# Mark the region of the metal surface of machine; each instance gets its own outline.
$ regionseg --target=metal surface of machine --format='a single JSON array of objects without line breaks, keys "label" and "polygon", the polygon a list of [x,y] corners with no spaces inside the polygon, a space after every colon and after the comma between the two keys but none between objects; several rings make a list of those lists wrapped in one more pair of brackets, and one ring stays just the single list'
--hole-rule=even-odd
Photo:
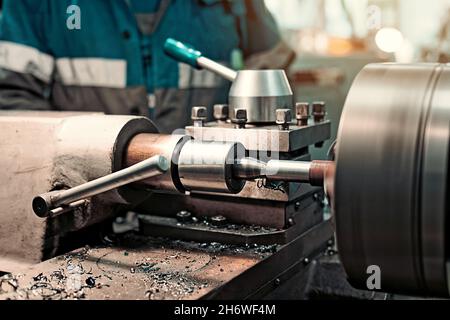
[{"label": "metal surface of machine", "polygon": [[448,184],[450,104],[450,70],[447,65],[374,65],[365,68],[356,79],[347,99],[344,115],[341,123],[336,157],[335,202],[337,236],[342,261],[352,282],[360,287],[365,287],[367,266],[376,265],[381,269],[384,290],[420,294],[448,296],[449,292]]},{"label": "metal surface of machine", "polygon": [[[0,263],[3,271],[33,270],[29,273],[48,266],[69,268],[79,256],[63,261],[58,255],[64,252],[63,245],[74,239],[83,239],[85,230],[113,217],[120,211],[133,209],[141,213],[152,209],[152,215],[142,214],[140,218],[140,234],[150,239],[156,236],[202,243],[224,243],[236,247],[212,254],[209,249],[204,253],[212,260],[219,254],[232,254],[223,256],[217,266],[211,269],[212,273],[228,270],[233,274],[222,276],[219,281],[208,282],[208,290],[195,290],[196,296],[226,297],[239,296],[234,278],[241,273],[253,280],[245,295],[260,295],[259,291],[295,265],[303,266],[302,260],[325,250],[332,235],[331,225],[323,220],[321,201],[310,193],[297,208],[300,219],[297,225],[276,229],[262,221],[258,226],[240,225],[230,217],[222,224],[215,224],[220,208],[210,209],[215,216],[202,221],[202,214],[192,210],[192,217],[180,221],[179,210],[170,210],[175,195],[189,200],[196,192],[206,197],[221,197],[222,204],[231,205],[235,196],[242,199],[236,210],[254,207],[252,203],[244,204],[245,200],[252,201],[250,196],[245,198],[240,194],[253,179],[284,180],[294,183],[308,182],[317,169],[316,163],[298,162],[298,166],[287,160],[260,160],[251,157],[240,142],[201,141],[187,135],[159,135],[147,119],[136,117],[108,116],[93,114],[4,111],[0,117],[4,135],[10,137],[3,147],[10,147],[10,155],[22,154],[19,162],[14,155],[2,158],[3,165],[13,169],[2,173],[2,179],[13,182],[14,188],[3,189],[2,208],[3,236],[15,241],[2,241],[1,248],[4,259]],[[136,259],[170,259],[170,255],[165,255],[149,240],[149,247],[144,249],[128,247]],[[96,272],[104,273],[103,263],[110,264],[102,255],[110,255],[112,250],[122,251],[121,247],[113,249],[107,247],[97,252],[102,258],[95,263]],[[54,141],[50,150],[42,149],[39,155],[40,163],[32,156],[36,153],[30,145],[44,145],[48,141]],[[109,271],[113,274],[129,272],[128,263]],[[28,182],[24,187],[15,184],[23,182],[16,176],[23,171]],[[237,212],[241,215],[258,220],[256,212]],[[261,276],[259,270],[266,264],[272,266]],[[126,129],[130,123],[137,124],[129,135]],[[174,244],[179,251],[192,245]],[[32,275],[30,288],[35,288],[36,277]],[[85,264],[93,257],[86,257],[78,262]],[[170,209],[158,211],[159,206],[166,206]],[[29,127],[18,130],[24,122]],[[196,254],[187,249],[195,261]],[[102,172],[95,172],[96,167],[103,168]],[[82,128],[84,132],[78,133],[75,128]],[[57,256],[48,262],[38,262]],[[107,286],[121,285],[117,281]],[[19,290],[12,293],[17,298]],[[314,193],[321,192],[319,186]],[[113,123],[120,130],[114,130]],[[8,293],[4,298],[12,298]],[[69,131],[73,136],[67,137]]]},{"label": "metal surface of machine", "polygon": [[[330,137],[331,123],[325,120],[325,103],[315,102],[312,108],[313,114],[311,118],[310,103],[293,103],[293,94],[284,71],[280,70],[244,70],[237,72],[212,62],[190,46],[169,38],[165,45],[166,53],[176,59],[197,68],[204,69],[214,72],[233,82],[229,95],[229,104],[214,105],[215,122],[206,122],[207,108],[201,105],[192,109],[192,126],[186,127],[186,133],[198,141],[208,142],[215,141],[239,143],[246,149],[246,156],[263,162],[276,163],[270,160],[305,161],[311,160],[309,149],[312,145],[321,145]],[[295,226],[299,235],[324,219],[320,214],[306,214],[304,210],[299,209],[309,203],[316,203],[320,208],[324,194],[320,187],[312,187],[308,184],[302,184],[289,179],[268,179],[260,176],[248,181],[240,192],[225,194],[199,192],[195,190],[187,196],[175,195],[165,201],[171,205],[154,208],[158,213],[169,215],[175,211],[187,210],[201,216],[222,216],[235,223],[261,225],[281,230],[285,230]]]}]

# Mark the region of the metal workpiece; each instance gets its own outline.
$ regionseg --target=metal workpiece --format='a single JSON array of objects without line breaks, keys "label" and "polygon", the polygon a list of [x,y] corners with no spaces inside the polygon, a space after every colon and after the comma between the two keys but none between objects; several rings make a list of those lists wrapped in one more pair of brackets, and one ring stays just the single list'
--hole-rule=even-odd
[{"label": "metal workpiece", "polygon": [[261,178],[265,177],[266,162],[261,161],[254,158],[250,158],[246,157],[248,158],[243,158],[236,162],[233,168],[233,173],[234,177],[241,179],[249,180]]},{"label": "metal workpiece", "polygon": [[152,189],[179,192],[185,191],[181,184],[178,173],[178,160],[181,149],[187,141],[192,140],[192,137],[187,135],[150,134],[139,134],[131,139],[127,147],[124,157],[124,161],[126,168],[144,160],[152,157],[156,155],[163,155],[169,162],[170,168],[166,173],[152,178],[140,181],[140,183]]},{"label": "metal workpiece", "polygon": [[335,161],[320,161],[316,160],[311,162],[309,177],[309,183],[313,186],[324,187],[329,190],[324,191],[330,191],[334,190],[334,185]]},{"label": "metal workpiece", "polygon": [[366,288],[368,266],[378,266],[381,271],[382,291],[435,296],[449,296],[448,271],[448,200],[450,97],[450,68],[444,65],[428,64],[419,65],[372,65],[365,67],[355,80],[346,101],[339,130],[336,157],[335,198],[335,214],[338,249],[345,269],[352,284],[357,287]]},{"label": "metal workpiece", "polygon": [[267,179],[276,181],[295,182],[300,182],[309,183],[310,177],[311,162],[298,161],[276,160],[272,160],[267,162],[265,173]]},{"label": "metal workpiece", "polygon": [[237,162],[234,167],[234,177],[248,180],[260,178],[266,178],[274,181],[297,182],[304,182],[309,183],[310,179],[310,174],[311,162],[279,160],[272,160],[265,162],[251,158],[244,158]]},{"label": "metal workpiece", "polygon": [[233,165],[238,161],[245,156],[245,149],[240,143],[193,141],[188,141],[181,150],[179,158],[178,169],[180,180],[186,191],[197,191],[227,193],[239,193],[245,185],[245,181],[233,177]]},{"label": "metal workpiece", "polygon": [[334,166],[334,163],[330,161],[299,161],[277,160],[272,160],[265,162],[252,158],[243,158],[234,165],[233,173],[236,178],[248,180],[261,178],[265,178],[269,180],[277,181],[307,183],[320,187],[324,186],[324,181],[326,177],[327,170],[329,170],[330,166]]},{"label": "metal workpiece", "polygon": [[286,75],[283,70],[244,70],[239,72],[236,79],[233,83],[229,95],[230,117],[233,121],[235,115],[234,110],[238,108],[245,108],[247,111],[248,123],[254,124],[267,123],[276,123],[276,110],[282,108],[293,109],[293,93]]},{"label": "metal workpiece", "polygon": [[120,187],[125,185],[153,177],[165,173],[169,168],[169,164],[166,158],[159,156],[155,156],[125,169],[112,173],[108,175],[67,190],[55,191],[40,195],[33,199],[33,209],[36,214],[41,217],[47,217],[51,210],[71,204],[75,202],[95,196]]}]

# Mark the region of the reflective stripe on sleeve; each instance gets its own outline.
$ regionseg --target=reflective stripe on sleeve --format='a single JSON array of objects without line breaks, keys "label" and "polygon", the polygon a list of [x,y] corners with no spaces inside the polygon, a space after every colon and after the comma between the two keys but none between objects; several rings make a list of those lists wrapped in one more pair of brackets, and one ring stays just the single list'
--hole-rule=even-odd
[{"label": "reflective stripe on sleeve", "polygon": [[91,86],[111,88],[125,88],[127,81],[126,77],[127,69],[127,65],[126,60],[97,58],[60,58],[56,60],[57,76],[60,81],[65,85],[84,86]]},{"label": "reflective stripe on sleeve", "polygon": [[8,41],[0,41],[0,67],[14,72],[30,74],[45,82],[50,82],[54,68],[54,59],[51,55],[44,53],[33,47]]}]

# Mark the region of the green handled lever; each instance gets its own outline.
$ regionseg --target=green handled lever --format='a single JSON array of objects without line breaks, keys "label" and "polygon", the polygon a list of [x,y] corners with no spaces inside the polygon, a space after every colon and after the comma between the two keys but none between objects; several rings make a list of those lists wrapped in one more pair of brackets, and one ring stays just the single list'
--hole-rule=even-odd
[{"label": "green handled lever", "polygon": [[197,69],[201,69],[196,60],[201,57],[202,53],[196,50],[188,45],[174,39],[168,38],[165,42],[164,46],[164,50],[167,55],[176,60],[187,64]]},{"label": "green handled lever", "polygon": [[187,64],[197,69],[206,69],[215,73],[221,76],[230,81],[234,81],[237,75],[237,72],[218,63],[203,56],[202,53],[191,46],[171,38],[168,38],[165,42],[164,46],[164,50],[166,54],[177,61]]}]

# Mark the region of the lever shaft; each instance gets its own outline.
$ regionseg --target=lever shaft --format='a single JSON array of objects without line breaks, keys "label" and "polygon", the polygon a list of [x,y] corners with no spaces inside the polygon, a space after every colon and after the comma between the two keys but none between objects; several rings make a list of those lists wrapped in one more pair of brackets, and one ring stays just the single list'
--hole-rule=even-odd
[{"label": "lever shaft", "polygon": [[67,190],[54,191],[39,195],[33,199],[33,209],[36,214],[41,217],[48,217],[51,210],[63,206],[67,206],[73,203],[120,187],[132,183],[163,174],[168,170],[169,166],[167,159],[163,156],[157,155],[127,168],[88,182]]}]

